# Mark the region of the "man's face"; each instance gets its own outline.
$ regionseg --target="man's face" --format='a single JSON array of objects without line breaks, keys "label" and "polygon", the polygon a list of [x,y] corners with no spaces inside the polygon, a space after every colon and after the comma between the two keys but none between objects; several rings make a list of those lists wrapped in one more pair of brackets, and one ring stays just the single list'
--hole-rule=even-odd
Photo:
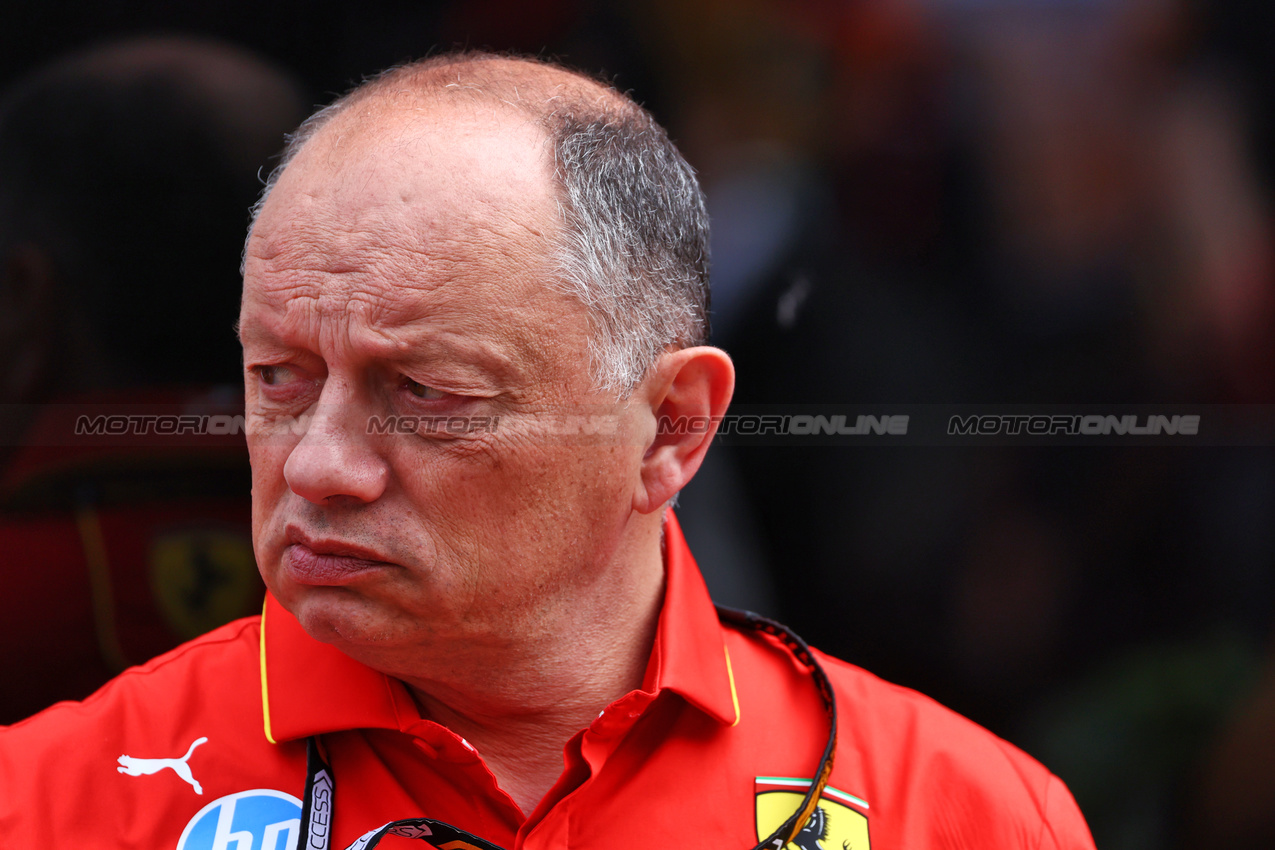
[{"label": "man's face", "polygon": [[[546,414],[607,402],[590,388],[587,313],[577,301],[548,285],[554,273],[551,252],[558,233],[547,142],[538,131],[515,118],[434,106],[427,112],[340,116],[305,147],[273,189],[248,246],[241,320],[253,480],[253,522],[257,559],[269,589],[311,634],[359,655],[425,645],[497,645],[560,627],[573,597],[613,561],[630,509],[643,449],[632,440],[615,439],[591,446],[543,435]],[[391,416],[479,424],[475,431],[424,426],[414,433],[378,433]],[[619,408],[623,430],[631,413]]]}]

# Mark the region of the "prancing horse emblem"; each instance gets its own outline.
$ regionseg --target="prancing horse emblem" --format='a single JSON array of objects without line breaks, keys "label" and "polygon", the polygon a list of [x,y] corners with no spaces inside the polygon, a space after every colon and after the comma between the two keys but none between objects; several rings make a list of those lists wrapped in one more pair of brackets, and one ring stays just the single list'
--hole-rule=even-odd
[{"label": "prancing horse emblem", "polygon": [[810,817],[797,835],[793,839],[791,844],[801,850],[824,850],[822,843],[828,836],[828,820],[826,812],[821,807],[816,807]]},{"label": "prancing horse emblem", "polygon": [[117,772],[131,776],[151,775],[169,767],[182,779],[193,787],[196,794],[202,795],[202,787],[194,777],[188,764],[189,759],[196,748],[207,741],[207,737],[200,737],[193,742],[185,755],[180,758],[135,758],[128,755],[122,755],[116,760],[120,763]]},{"label": "prancing horse emblem", "polygon": [[[814,809],[789,842],[783,844],[782,850],[872,850],[868,830],[867,801],[828,785]],[[803,798],[812,780],[792,777],[758,777],[756,781],[756,834],[759,840],[766,839],[805,802]]]}]

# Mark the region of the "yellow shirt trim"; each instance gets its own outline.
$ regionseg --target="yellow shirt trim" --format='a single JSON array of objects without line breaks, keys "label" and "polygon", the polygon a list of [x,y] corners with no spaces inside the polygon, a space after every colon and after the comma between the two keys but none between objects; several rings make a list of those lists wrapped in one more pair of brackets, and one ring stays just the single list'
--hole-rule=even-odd
[{"label": "yellow shirt trim", "polygon": [[731,725],[733,727],[738,725],[741,715],[739,701],[732,667],[728,648],[723,644],[733,705],[735,715],[735,719]]},{"label": "yellow shirt trim", "polygon": [[270,690],[265,683],[265,603],[261,603],[261,715],[265,720],[265,739],[274,744],[279,743],[270,732]]}]

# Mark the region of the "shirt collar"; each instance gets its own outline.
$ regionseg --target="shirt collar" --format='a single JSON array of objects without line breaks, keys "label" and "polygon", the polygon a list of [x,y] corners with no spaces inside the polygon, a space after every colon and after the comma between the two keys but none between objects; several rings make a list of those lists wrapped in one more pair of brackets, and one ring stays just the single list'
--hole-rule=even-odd
[{"label": "shirt collar", "polygon": [[[341,730],[360,728],[406,729],[420,720],[419,711],[402,683],[354,660],[335,648],[309,637],[296,619],[269,593],[262,612],[260,656],[264,731],[271,743]],[[674,514],[669,510],[664,525],[665,594],[643,690],[656,693],[669,689],[724,725],[737,722],[735,688],[722,633],[711,599]]]},{"label": "shirt collar", "polygon": [[261,623],[260,666],[265,737],[272,743],[346,729],[363,728],[402,728],[418,717],[420,713],[402,683],[355,660],[332,646],[313,639],[293,616],[271,594],[267,593]]},{"label": "shirt collar", "polygon": [[666,572],[665,596],[644,690],[672,690],[721,723],[734,724],[738,716],[735,686],[720,624],[708,591],[673,511],[668,510],[664,525],[664,556]]}]

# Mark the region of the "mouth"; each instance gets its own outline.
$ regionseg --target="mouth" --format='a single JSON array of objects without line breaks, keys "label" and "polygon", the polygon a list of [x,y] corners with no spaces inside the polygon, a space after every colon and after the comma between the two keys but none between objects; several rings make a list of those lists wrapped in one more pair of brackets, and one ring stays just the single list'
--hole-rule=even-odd
[{"label": "mouth", "polygon": [[282,552],[282,563],[289,577],[298,584],[316,586],[339,586],[350,584],[371,571],[397,566],[373,550],[336,540],[312,537],[297,527],[289,525],[286,530],[287,545]]}]

